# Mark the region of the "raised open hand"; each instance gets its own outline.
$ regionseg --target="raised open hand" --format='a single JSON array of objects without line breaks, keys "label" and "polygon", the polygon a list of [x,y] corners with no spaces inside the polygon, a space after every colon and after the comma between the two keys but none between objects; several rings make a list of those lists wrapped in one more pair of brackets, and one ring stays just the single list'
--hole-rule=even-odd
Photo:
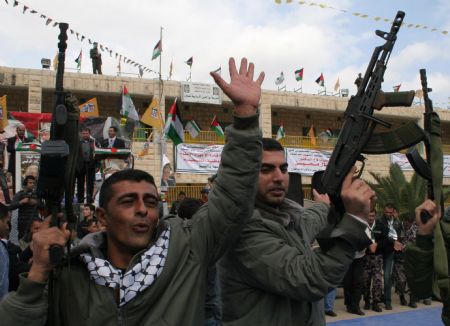
[{"label": "raised open hand", "polygon": [[230,58],[229,61],[230,82],[229,84],[224,81],[218,73],[212,72],[210,73],[216,83],[229,98],[231,99],[235,106],[235,115],[241,117],[250,116],[256,114],[261,94],[261,85],[264,79],[264,72],[261,72],[256,81],[253,81],[254,73],[254,64],[252,63],[248,64],[246,58],[242,58],[239,72],[237,71],[234,58]]}]

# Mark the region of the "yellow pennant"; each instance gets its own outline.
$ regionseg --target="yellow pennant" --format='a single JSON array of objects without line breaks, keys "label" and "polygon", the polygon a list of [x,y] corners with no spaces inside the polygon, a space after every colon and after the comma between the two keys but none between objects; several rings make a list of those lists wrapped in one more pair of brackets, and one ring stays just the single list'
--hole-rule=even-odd
[{"label": "yellow pennant", "polygon": [[83,117],[98,117],[99,115],[99,110],[96,98],[93,98],[80,105],[79,106],[80,112],[80,116]]},{"label": "yellow pennant", "polygon": [[0,98],[0,131],[3,132],[5,128],[8,124],[7,111],[7,96],[5,95],[1,97]]}]

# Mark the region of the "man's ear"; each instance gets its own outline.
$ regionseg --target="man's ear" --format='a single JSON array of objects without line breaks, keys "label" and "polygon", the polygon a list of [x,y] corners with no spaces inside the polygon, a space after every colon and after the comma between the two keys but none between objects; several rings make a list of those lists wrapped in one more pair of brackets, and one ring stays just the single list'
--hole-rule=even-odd
[{"label": "man's ear", "polygon": [[107,214],[104,208],[98,207],[96,210],[96,214],[97,218],[100,222],[102,224],[105,226],[108,226],[107,217],[106,219]]}]

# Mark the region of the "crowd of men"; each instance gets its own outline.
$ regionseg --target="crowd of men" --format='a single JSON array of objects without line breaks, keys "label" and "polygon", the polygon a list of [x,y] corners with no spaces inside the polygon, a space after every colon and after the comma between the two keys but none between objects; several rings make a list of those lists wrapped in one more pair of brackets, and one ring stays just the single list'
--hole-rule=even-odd
[{"label": "crowd of men", "polygon": [[[396,232],[390,217],[382,228],[370,217],[376,193],[351,170],[344,179],[340,195],[346,212],[333,228],[329,228],[330,198],[313,190],[314,202],[308,209],[286,198],[289,182],[288,166],[283,148],[279,142],[261,135],[258,110],[264,73],[254,79],[254,65],[243,58],[238,71],[233,58],[229,61],[230,83],[225,82],[218,73],[211,73],[213,79],[234,104],[234,121],[226,130],[227,135],[219,169],[207,192],[207,202],[181,198],[174,213],[161,217],[158,189],[152,176],[143,171],[128,169],[111,174],[102,184],[95,213],[91,205],[93,193],[86,188],[82,216],[76,230],[67,229],[66,224],[51,227],[48,217],[33,229],[29,250],[32,256],[25,264],[27,272],[14,271],[18,289],[4,295],[0,302],[0,316],[6,325],[250,325],[325,325],[325,315],[323,299],[330,290],[339,286],[350,269],[350,280],[362,266],[358,254],[374,247],[370,228],[381,254],[382,240],[399,252],[400,233]],[[80,149],[84,179],[88,178],[92,144],[88,130],[84,129]],[[73,248],[65,261],[56,268],[50,261],[49,248],[53,246],[66,246],[70,240]],[[0,207],[0,234],[3,244],[8,247],[9,211],[3,203]],[[419,221],[418,233],[426,234],[439,218],[439,213],[429,200],[420,208],[428,211],[432,217],[425,230]],[[392,270],[393,250],[383,252],[385,270]],[[347,300],[349,309],[357,309],[360,293],[349,294]],[[384,284],[385,307],[391,304],[388,295],[389,278]],[[326,247],[313,249],[313,242],[326,239]],[[0,258],[6,260],[7,253],[0,245]],[[8,259],[8,272],[16,263]]]}]

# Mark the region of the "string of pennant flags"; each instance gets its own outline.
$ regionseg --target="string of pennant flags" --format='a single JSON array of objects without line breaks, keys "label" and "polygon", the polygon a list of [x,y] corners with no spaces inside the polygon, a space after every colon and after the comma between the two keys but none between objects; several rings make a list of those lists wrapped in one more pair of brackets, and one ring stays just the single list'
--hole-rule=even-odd
[{"label": "string of pennant flags", "polygon": [[[344,9],[337,8],[326,4],[307,1],[298,1],[299,6],[300,5],[314,7],[324,9],[334,10],[343,13],[349,14],[356,17],[363,19],[372,19],[375,21],[382,21],[392,23],[393,21],[392,19],[380,17],[381,16],[373,16],[366,13],[354,12],[349,11]],[[418,29],[427,30],[431,32],[438,32],[446,36],[450,33],[446,30],[444,30],[437,28],[431,27],[425,24],[420,24],[414,23],[402,22],[402,27]],[[283,0],[274,0],[276,4],[282,4]],[[285,0],[284,3],[289,4],[293,2],[292,0]]]},{"label": "string of pennant flags", "polygon": [[[114,50],[110,47],[92,39],[73,29],[69,29],[70,35],[74,35],[80,42],[87,40],[89,44],[97,43],[100,50],[103,52],[109,53],[110,57],[114,57],[119,60],[118,67],[120,73],[120,62],[126,63],[139,68],[140,75],[142,76],[143,72],[147,72],[154,73],[159,75],[158,72],[153,70],[131,58],[120,53]],[[7,5],[11,5],[19,9],[21,8],[23,14],[28,14],[39,15],[39,18],[42,19],[46,26],[53,27],[57,27],[59,24],[59,22],[45,14],[31,8],[22,2],[15,0],[4,0]],[[78,69],[79,69],[81,62],[81,53],[77,61]]]}]

